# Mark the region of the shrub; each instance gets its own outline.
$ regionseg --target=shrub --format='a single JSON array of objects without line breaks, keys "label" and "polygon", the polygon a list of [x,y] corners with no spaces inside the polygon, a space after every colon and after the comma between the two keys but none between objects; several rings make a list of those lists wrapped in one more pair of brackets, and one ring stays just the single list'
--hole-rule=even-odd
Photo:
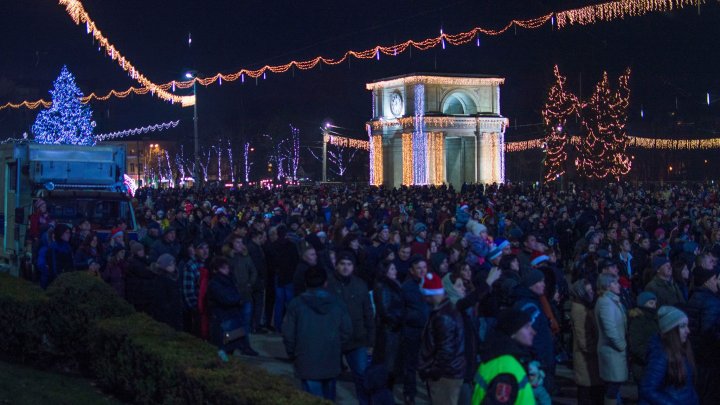
[{"label": "shrub", "polygon": [[232,404],[316,404],[322,401],[296,389],[287,381],[281,377],[271,375],[265,371],[244,365],[234,358],[227,365],[219,361],[216,348],[188,334],[178,332],[167,326],[156,322],[144,314],[135,314],[130,316],[99,321],[94,335],[92,369],[102,386],[112,389],[122,399],[138,403],[152,403],[195,404],[199,403]]},{"label": "shrub", "polygon": [[48,300],[41,288],[27,281],[2,273],[0,277],[0,352],[22,360],[35,356],[40,352],[46,327],[44,313]]},{"label": "shrub", "polygon": [[112,317],[128,315],[134,313],[133,307],[123,299],[104,281],[85,272],[72,272],[62,274],[53,281],[47,291],[50,301],[47,310],[47,316],[48,332],[55,354],[74,357],[83,364],[89,354],[89,334],[95,321]]}]

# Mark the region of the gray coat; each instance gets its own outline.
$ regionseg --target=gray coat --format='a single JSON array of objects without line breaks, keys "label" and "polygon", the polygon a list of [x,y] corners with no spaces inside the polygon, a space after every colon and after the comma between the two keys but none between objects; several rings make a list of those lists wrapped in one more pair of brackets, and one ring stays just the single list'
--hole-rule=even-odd
[{"label": "gray coat", "polygon": [[257,276],[257,272],[253,262],[249,255],[245,255],[237,253],[231,252],[228,253],[228,260],[230,263],[234,281],[240,293],[245,300],[250,300],[252,289],[256,282]]},{"label": "gray coat", "polygon": [[627,346],[626,334],[627,328],[627,321],[625,309],[620,301],[620,297],[607,290],[598,300],[595,307],[595,316],[598,327],[598,355],[600,376],[603,381],[610,382],[624,382],[628,379]]}]

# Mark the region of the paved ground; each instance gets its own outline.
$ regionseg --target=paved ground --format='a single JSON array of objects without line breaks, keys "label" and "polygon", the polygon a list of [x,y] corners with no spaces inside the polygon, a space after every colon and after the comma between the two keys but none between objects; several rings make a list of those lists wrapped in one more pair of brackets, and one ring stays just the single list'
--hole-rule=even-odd
[{"label": "paved ground", "polygon": [[[249,357],[243,356],[243,360],[249,364],[254,364],[274,374],[285,376],[300,384],[294,377],[292,367],[286,356],[281,336],[276,334],[251,335],[252,347],[261,354],[257,357]],[[557,379],[561,390],[553,399],[553,404],[576,404],[576,389],[572,381],[572,370],[559,365],[557,372]],[[354,392],[354,387],[350,373],[346,372],[341,377],[337,386],[337,404],[356,404]],[[629,385],[624,387],[622,391],[623,397],[630,404],[636,402],[637,392],[634,386]],[[419,383],[419,391],[416,400],[418,405],[430,403],[424,385]],[[394,393],[397,403],[402,404],[401,386],[397,385]]]}]

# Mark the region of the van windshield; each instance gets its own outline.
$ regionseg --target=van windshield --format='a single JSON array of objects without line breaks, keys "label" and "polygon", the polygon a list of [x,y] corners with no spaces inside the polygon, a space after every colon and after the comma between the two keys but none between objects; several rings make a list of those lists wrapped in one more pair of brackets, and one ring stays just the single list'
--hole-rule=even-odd
[{"label": "van windshield", "polygon": [[106,200],[91,198],[62,198],[52,197],[45,200],[47,204],[48,211],[51,218],[61,223],[75,224],[80,219],[86,218],[90,221],[93,230],[109,230],[113,228],[119,218],[123,218],[126,222],[129,230],[135,229],[134,217],[132,214],[132,209],[128,201],[122,200]]}]

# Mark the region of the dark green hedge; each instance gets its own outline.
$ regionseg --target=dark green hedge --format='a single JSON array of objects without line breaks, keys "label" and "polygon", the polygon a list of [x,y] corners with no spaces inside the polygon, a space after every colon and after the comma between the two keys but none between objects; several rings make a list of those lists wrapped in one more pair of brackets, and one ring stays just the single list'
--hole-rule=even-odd
[{"label": "dark green hedge", "polygon": [[37,286],[29,282],[0,272],[0,351],[7,356],[24,360],[37,355],[43,350],[43,337],[47,327],[43,313],[48,304],[48,299],[44,292]]},{"label": "dark green hedge", "polygon": [[0,274],[0,352],[23,360],[30,359],[46,361],[55,358],[70,358],[87,367],[102,387],[122,399],[132,403],[203,404],[317,404],[328,403],[294,388],[291,382],[283,377],[271,375],[263,370],[243,364],[235,357],[228,363],[220,362],[215,347],[190,335],[178,332],[166,325],[156,322],[146,315],[138,313],[109,286],[101,280],[81,272],[62,274],[51,284],[46,293],[36,286],[20,279]]},{"label": "dark green hedge", "polygon": [[263,370],[244,365],[234,358],[227,365],[219,361],[216,348],[187,334],[178,332],[165,325],[154,321],[144,314],[135,314],[130,316],[99,321],[95,331],[92,367],[102,386],[111,387],[119,392],[121,399],[143,404],[160,403],[264,404],[316,404],[324,402],[298,390],[282,377],[271,375]]},{"label": "dark green hedge", "polygon": [[118,316],[125,316],[135,312],[133,307],[126,301],[117,295],[113,288],[101,279],[84,272],[72,272],[62,274],[51,283],[47,290],[47,294],[50,300],[47,312],[48,333],[52,338],[53,349],[59,354],[74,357],[83,364],[89,354],[90,341],[89,337],[93,323],[97,320]]}]

